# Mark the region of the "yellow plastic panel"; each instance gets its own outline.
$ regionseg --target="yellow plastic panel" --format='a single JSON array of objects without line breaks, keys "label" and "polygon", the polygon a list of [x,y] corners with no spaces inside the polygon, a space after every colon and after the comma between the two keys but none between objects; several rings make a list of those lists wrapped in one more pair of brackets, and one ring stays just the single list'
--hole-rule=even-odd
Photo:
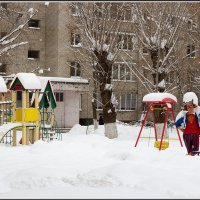
[{"label": "yellow plastic panel", "polygon": [[[36,108],[26,108],[24,109],[25,115],[24,122],[34,122],[39,121],[39,110]],[[18,122],[22,122],[22,108],[17,108],[16,111],[16,121]]]},{"label": "yellow plastic panel", "polygon": [[39,120],[39,110],[36,108],[26,108],[25,111],[25,122],[35,122]]},{"label": "yellow plastic panel", "polygon": [[16,121],[18,122],[22,122],[22,108],[16,108]]}]

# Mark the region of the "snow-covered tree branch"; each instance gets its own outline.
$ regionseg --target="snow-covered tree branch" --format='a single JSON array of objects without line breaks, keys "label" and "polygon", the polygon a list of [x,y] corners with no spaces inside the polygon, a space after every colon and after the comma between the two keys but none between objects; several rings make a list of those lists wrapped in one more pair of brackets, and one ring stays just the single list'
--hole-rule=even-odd
[{"label": "snow-covered tree branch", "polygon": [[75,3],[76,8],[78,9],[80,24],[78,28],[81,32],[83,36],[82,41],[82,46],[88,56],[95,65],[91,65],[91,70],[95,72],[97,78],[96,82],[98,82],[99,88],[101,95],[103,107],[103,112],[105,124],[105,135],[109,138],[116,138],[118,134],[117,135],[116,122],[116,110],[115,106],[116,102],[117,102],[113,93],[113,87],[111,83],[112,67],[118,56],[121,48],[124,44],[124,39],[121,38],[122,34],[123,28],[127,29],[128,25],[124,25],[126,26],[122,28],[123,20],[125,13],[125,6],[128,5],[124,3],[94,2],[86,2],[82,3]]},{"label": "snow-covered tree branch", "polygon": [[7,53],[12,49],[16,48],[20,46],[28,43],[28,41],[21,41],[19,40],[19,36],[20,36],[22,31],[29,21],[37,12],[37,10],[32,8],[29,8],[29,9],[22,12],[23,11],[19,11],[10,9],[6,9],[2,7],[0,7],[0,23],[2,27],[6,24],[6,25],[9,24],[10,26],[10,31],[5,34],[1,39],[0,37],[0,57]]}]

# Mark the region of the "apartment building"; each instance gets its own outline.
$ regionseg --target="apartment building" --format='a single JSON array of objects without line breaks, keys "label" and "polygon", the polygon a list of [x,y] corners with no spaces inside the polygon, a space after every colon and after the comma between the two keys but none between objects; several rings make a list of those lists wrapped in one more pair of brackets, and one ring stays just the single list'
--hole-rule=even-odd
[{"label": "apartment building", "polygon": [[[33,72],[40,76],[46,76],[50,78],[54,91],[56,95],[57,105],[55,112],[59,127],[71,127],[77,123],[87,125],[92,123],[92,115],[93,83],[92,78],[91,67],[88,62],[79,60],[76,51],[81,51],[82,47],[79,45],[82,37],[77,26],[78,22],[77,14],[77,10],[72,7],[70,2],[2,2],[1,6],[7,9],[16,9],[22,12],[35,7],[38,11],[29,22],[19,38],[22,41],[28,41],[28,43],[9,52],[9,54],[0,58],[1,68],[1,72],[7,75],[15,74],[18,72]],[[113,93],[115,93],[118,100],[117,120],[128,122],[140,119],[143,108],[142,98],[147,93],[144,89],[143,86],[122,60],[117,60],[114,65],[112,75]],[[134,65],[141,66],[142,64],[138,49],[134,49],[134,46],[129,44],[121,46],[121,54],[124,51],[132,51],[132,57],[129,66]],[[121,31],[123,37],[127,37],[127,41],[132,41],[134,26],[125,25],[126,29]],[[10,24],[5,24],[5,21],[1,21],[1,38],[5,35],[8,30],[12,28]],[[102,107],[100,101],[100,95],[97,94],[98,98],[97,109],[98,113],[102,113]],[[186,51],[192,51],[194,48],[194,44],[188,44]],[[168,77],[170,83],[176,75],[172,72],[172,75]],[[43,74],[39,74],[38,69],[43,69]],[[128,20],[124,18],[124,23],[128,23]],[[188,59],[189,64],[192,64],[191,59]],[[190,57],[197,56],[197,53],[192,55]],[[147,53],[144,48],[142,53]],[[178,98],[181,94],[177,93]],[[199,67],[196,63],[195,67]],[[180,105],[176,108],[179,109]]]}]

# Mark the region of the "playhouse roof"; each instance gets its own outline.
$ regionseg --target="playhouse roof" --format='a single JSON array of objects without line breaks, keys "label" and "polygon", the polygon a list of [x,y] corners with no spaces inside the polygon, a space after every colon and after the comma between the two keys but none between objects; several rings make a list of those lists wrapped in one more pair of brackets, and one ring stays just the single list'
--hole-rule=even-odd
[{"label": "playhouse roof", "polygon": [[48,77],[38,77],[41,82],[42,87],[41,92],[41,94],[39,96],[39,103],[40,101],[39,105],[40,109],[43,107],[47,108],[48,106],[49,108],[49,104],[50,102],[51,106],[53,109],[56,108],[56,99],[54,94],[53,89]]},{"label": "playhouse roof", "polygon": [[16,85],[20,85],[24,88],[22,89],[28,90],[32,90],[39,89],[40,91],[41,87],[41,83],[40,81],[34,73],[17,73],[14,78],[10,86],[11,91],[16,89]]},{"label": "playhouse roof", "polygon": [[169,93],[150,93],[146,95],[143,98],[143,102],[152,103],[168,103],[175,104],[177,102],[177,98],[173,95]]},{"label": "playhouse roof", "polygon": [[[52,109],[56,108],[56,100],[53,90],[53,88],[50,81],[49,81],[48,77],[42,77],[38,76],[39,81],[40,80],[42,88],[40,91],[39,98],[39,109],[44,108],[48,108],[50,105]],[[31,104],[33,104],[35,100],[35,93],[33,93],[31,101]]]},{"label": "playhouse roof", "polygon": [[4,77],[0,77],[0,92],[3,93],[7,92],[7,87],[5,82],[3,78]]}]

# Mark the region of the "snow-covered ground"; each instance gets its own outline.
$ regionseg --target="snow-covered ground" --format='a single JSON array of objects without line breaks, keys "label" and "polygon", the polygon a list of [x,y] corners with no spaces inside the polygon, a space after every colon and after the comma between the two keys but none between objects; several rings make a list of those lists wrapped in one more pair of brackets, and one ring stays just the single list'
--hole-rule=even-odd
[{"label": "snow-covered ground", "polygon": [[[200,178],[199,168],[200,164],[200,156],[186,156],[186,150],[184,145],[182,148],[175,129],[169,129],[170,141],[169,148],[160,151],[153,146],[155,140],[153,128],[144,128],[137,147],[134,147],[140,128],[139,126],[130,126],[122,124],[117,125],[119,137],[115,139],[109,139],[104,136],[104,126],[100,126],[95,133],[91,126],[87,131],[87,127],[76,124],[69,133],[63,134],[63,140],[50,142],[38,141],[34,144],[30,145],[18,145],[14,147],[3,144],[0,145],[0,199],[12,198],[14,199],[37,198],[71,198],[91,199],[98,198],[113,198],[117,199],[128,198],[132,199],[137,198],[200,198],[199,182]],[[17,137],[20,138],[20,132]]]}]

